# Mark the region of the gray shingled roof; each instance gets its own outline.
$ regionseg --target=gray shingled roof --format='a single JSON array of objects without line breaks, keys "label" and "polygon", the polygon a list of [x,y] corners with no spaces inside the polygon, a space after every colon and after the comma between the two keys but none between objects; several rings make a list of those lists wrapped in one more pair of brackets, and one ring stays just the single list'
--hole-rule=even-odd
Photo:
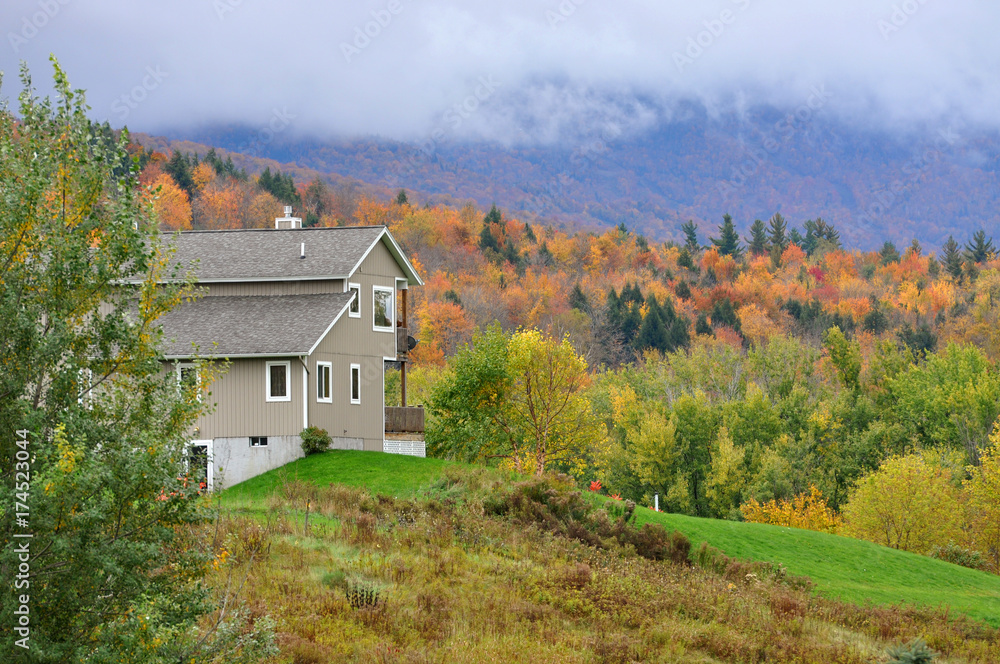
[{"label": "gray shingled roof", "polygon": [[163,352],[169,358],[190,357],[196,354],[192,343],[198,346],[197,355],[223,357],[246,355],[306,355],[350,302],[352,294],[348,292],[310,295],[254,296],[208,296],[180,305],[160,318],[163,329]]},{"label": "gray shingled roof", "polygon": [[[195,272],[199,281],[341,278],[349,276],[356,265],[385,230],[384,226],[362,226],[356,227],[315,228],[274,230],[266,229],[220,231],[193,231],[180,233],[175,236],[166,236],[177,248],[173,261],[185,268],[198,259]],[[305,259],[301,258],[301,243],[305,243]]]}]

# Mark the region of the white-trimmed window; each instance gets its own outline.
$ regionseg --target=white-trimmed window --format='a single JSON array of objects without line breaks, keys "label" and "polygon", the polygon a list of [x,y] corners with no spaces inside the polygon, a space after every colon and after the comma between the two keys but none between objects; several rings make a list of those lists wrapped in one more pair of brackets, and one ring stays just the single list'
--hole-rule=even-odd
[{"label": "white-trimmed window", "polygon": [[353,293],[353,300],[352,300],[348,311],[349,317],[356,318],[361,318],[360,303],[360,292],[361,286],[357,283],[348,283],[348,292]]},{"label": "white-trimmed window", "polygon": [[378,331],[393,331],[394,327],[394,289],[385,287],[373,286],[373,330]]},{"label": "white-trimmed window", "polygon": [[361,399],[360,391],[361,387],[361,368],[360,364],[350,364],[350,396],[351,404],[361,404]]},{"label": "white-trimmed window", "polygon": [[[200,388],[201,382],[197,366],[193,363],[187,362],[176,364],[176,377],[178,385],[182,390],[192,387]],[[197,398],[201,399],[200,389]]]},{"label": "white-trimmed window", "polygon": [[290,364],[289,360],[281,362],[266,362],[266,400],[269,402],[291,401]]},{"label": "white-trimmed window", "polygon": [[93,386],[93,373],[91,369],[80,369],[78,372],[79,383],[78,394],[78,403],[89,409],[93,409],[93,396],[92,392]]},{"label": "white-trimmed window", "polygon": [[332,403],[332,363],[328,362],[317,362],[316,368],[317,384],[317,402]]},{"label": "white-trimmed window", "polygon": [[250,447],[264,447],[268,446],[268,437],[264,436],[251,436],[249,439],[250,443]]}]

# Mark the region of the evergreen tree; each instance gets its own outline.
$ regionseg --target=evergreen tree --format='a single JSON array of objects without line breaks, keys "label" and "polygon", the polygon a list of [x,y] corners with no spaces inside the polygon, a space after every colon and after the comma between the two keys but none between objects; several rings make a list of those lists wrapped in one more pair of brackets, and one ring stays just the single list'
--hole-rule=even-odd
[{"label": "evergreen tree", "polygon": [[841,249],[840,234],[833,225],[828,223],[820,218],[816,218],[813,226],[815,235],[817,242],[824,241],[830,245],[834,249]]},{"label": "evergreen tree", "polygon": [[986,238],[985,231],[981,229],[974,234],[971,242],[966,245],[966,256],[968,260],[974,263],[981,263],[987,260],[996,251],[993,242],[993,238]]},{"label": "evergreen tree", "polygon": [[177,185],[187,193],[190,199],[194,198],[195,187],[192,175],[192,169],[190,163],[187,158],[178,151],[174,150],[170,159],[164,167],[164,171],[169,174]]},{"label": "evergreen tree", "polygon": [[763,255],[768,252],[767,232],[764,224],[760,219],[756,219],[753,223],[750,229],[750,237],[746,238],[749,253],[754,256],[758,256]]},{"label": "evergreen tree", "polygon": [[963,277],[963,261],[959,246],[953,236],[949,235],[947,242],[943,245],[943,261],[945,269],[954,279],[959,280]]},{"label": "evergreen tree", "polygon": [[395,202],[397,205],[401,205],[408,204],[408,197],[405,189],[400,189],[396,197]]},{"label": "evergreen tree", "polygon": [[462,302],[457,292],[453,289],[449,289],[444,293],[442,297],[446,302],[450,302],[458,306],[463,306]]},{"label": "evergreen tree", "polygon": [[633,284],[626,283],[626,284],[622,292],[622,301],[634,304],[641,304],[643,301],[643,297],[637,282]]},{"label": "evergreen tree", "polygon": [[544,241],[540,246],[537,253],[539,263],[544,266],[548,267],[555,264],[555,259]]},{"label": "evergreen tree", "polygon": [[941,267],[939,261],[932,255],[928,260],[928,271],[929,275],[933,278],[937,278],[939,276]]},{"label": "evergreen tree", "polygon": [[708,321],[708,316],[704,313],[700,313],[697,319],[695,329],[696,334],[714,336],[714,332]]},{"label": "evergreen tree", "polygon": [[529,242],[533,243],[537,243],[537,239],[530,224],[525,223],[524,227],[524,231],[525,239]]},{"label": "evergreen tree", "polygon": [[769,220],[768,238],[771,246],[779,255],[784,252],[788,245],[788,239],[786,235],[787,223],[780,213],[775,213]]},{"label": "evergreen tree", "polygon": [[685,280],[681,280],[675,287],[675,292],[676,296],[682,300],[687,300],[691,298],[692,294],[690,288],[688,284]]},{"label": "evergreen tree", "polygon": [[500,211],[494,203],[490,210],[484,218],[484,224],[488,225],[493,224],[502,224],[502,216]]},{"label": "evergreen tree", "polygon": [[716,327],[723,325],[730,327],[739,333],[741,330],[741,325],[735,309],[730,299],[728,297],[724,299],[716,302],[712,309],[711,316],[712,326]]},{"label": "evergreen tree", "polygon": [[894,262],[899,262],[900,258],[900,255],[896,247],[893,242],[886,240],[883,246],[879,253],[880,259],[880,263],[883,265],[887,265]]},{"label": "evergreen tree", "polygon": [[697,226],[691,219],[688,222],[682,225],[682,230],[685,235],[685,247],[690,254],[696,254],[701,248],[701,246],[697,234]]},{"label": "evergreen tree", "polygon": [[571,308],[587,313],[591,311],[589,302],[578,281],[574,286],[569,298],[569,304]]},{"label": "evergreen tree", "polygon": [[916,238],[913,238],[910,246],[907,250],[907,254],[911,254],[918,257],[922,255],[922,248],[919,242]]},{"label": "evergreen tree", "polygon": [[634,343],[635,348],[640,351],[651,349],[656,350],[662,353],[667,352],[669,344],[668,334],[660,315],[658,307],[654,296],[650,295],[649,298],[652,303],[643,319]]},{"label": "evergreen tree", "polygon": [[298,192],[293,179],[291,175],[284,175],[279,171],[273,174],[268,166],[258,178],[258,185],[264,190],[272,194],[276,199],[285,204],[296,206],[301,205],[301,197]]},{"label": "evergreen tree", "polygon": [[500,255],[501,249],[499,242],[492,232],[492,224],[486,223],[483,227],[480,233],[479,247],[483,254],[489,259],[494,260]]},{"label": "evergreen tree", "polygon": [[742,253],[742,249],[739,236],[735,229],[732,218],[729,214],[725,214],[722,223],[719,228],[720,236],[717,238],[710,238],[711,243],[718,249],[720,255],[726,255],[731,256],[735,259],[738,259]]},{"label": "evergreen tree", "polygon": [[795,244],[808,253],[809,244],[808,237],[808,230],[806,237],[803,237],[797,228],[792,228],[789,232],[789,241],[791,244]]},{"label": "evergreen tree", "polygon": [[917,328],[913,328],[908,322],[898,333],[899,340],[912,351],[916,357],[924,357],[929,353],[933,353],[937,346],[938,339],[927,323],[924,323]]},{"label": "evergreen tree", "polygon": [[678,259],[678,266],[690,270],[695,270],[695,265],[691,253],[686,246],[681,249]]},{"label": "evergreen tree", "polygon": [[609,327],[616,331],[620,330],[622,321],[622,305],[620,297],[614,288],[611,288],[606,298],[607,319]]},{"label": "evergreen tree", "polygon": [[643,320],[640,310],[641,302],[633,302],[629,305],[623,306],[620,330],[623,342],[627,344],[632,342],[635,338],[639,330]]}]

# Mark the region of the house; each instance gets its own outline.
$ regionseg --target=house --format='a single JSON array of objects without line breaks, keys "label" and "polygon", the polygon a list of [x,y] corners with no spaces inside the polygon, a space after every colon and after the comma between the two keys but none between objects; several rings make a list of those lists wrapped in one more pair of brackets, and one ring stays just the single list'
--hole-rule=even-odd
[{"label": "house", "polygon": [[[306,426],[317,426],[331,433],[334,448],[391,452],[424,456],[423,409],[405,406],[406,355],[414,343],[407,330],[407,289],[423,283],[386,226],[303,228],[288,208],[272,229],[181,232],[173,236],[175,262],[194,269],[201,297],[181,304],[162,318],[164,352],[168,367],[182,381],[196,358],[229,361],[228,370],[211,385],[211,410],[198,419],[192,442],[192,458],[213,488],[232,485],[303,456],[299,434]],[[384,377],[387,363],[401,367],[403,408],[384,408]]]}]

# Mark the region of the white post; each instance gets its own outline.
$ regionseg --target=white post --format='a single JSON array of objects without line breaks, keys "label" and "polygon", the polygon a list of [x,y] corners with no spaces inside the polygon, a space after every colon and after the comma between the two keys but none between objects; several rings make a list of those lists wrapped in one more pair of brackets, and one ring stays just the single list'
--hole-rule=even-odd
[{"label": "white post", "polygon": [[654,494],[654,508],[656,512],[659,512],[658,499],[658,494]]}]

